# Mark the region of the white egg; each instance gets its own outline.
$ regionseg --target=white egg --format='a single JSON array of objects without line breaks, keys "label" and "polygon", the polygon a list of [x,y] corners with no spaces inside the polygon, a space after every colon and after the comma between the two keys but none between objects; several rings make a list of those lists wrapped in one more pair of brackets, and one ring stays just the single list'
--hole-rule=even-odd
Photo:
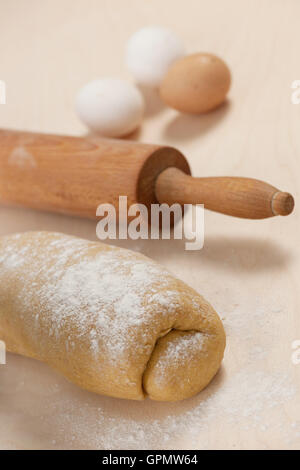
[{"label": "white egg", "polygon": [[156,26],[149,26],[139,30],[132,35],[127,44],[126,55],[126,60],[127,66],[137,82],[143,85],[155,87],[159,86],[170,65],[177,59],[182,58],[185,54],[185,47],[181,40],[170,30]]},{"label": "white egg", "polygon": [[133,85],[123,80],[114,78],[103,78],[91,82],[85,85],[79,92],[76,101],[76,109],[80,118],[92,131],[97,133],[106,137],[121,137],[129,134],[135,130],[140,124],[142,120],[144,111],[144,100],[140,91]]}]

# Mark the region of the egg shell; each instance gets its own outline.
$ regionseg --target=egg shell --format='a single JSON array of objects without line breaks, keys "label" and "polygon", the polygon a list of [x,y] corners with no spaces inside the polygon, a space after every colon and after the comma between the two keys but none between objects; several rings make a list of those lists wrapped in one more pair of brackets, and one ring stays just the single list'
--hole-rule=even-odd
[{"label": "egg shell", "polygon": [[185,55],[185,47],[181,39],[168,29],[157,26],[148,26],[137,31],[131,36],[127,44],[126,51],[126,63],[129,70],[132,74],[136,81],[140,84],[152,87],[158,87],[171,64],[176,60]]},{"label": "egg shell", "polygon": [[129,134],[135,130],[140,124],[142,120],[144,112],[144,99],[140,91],[132,84],[124,80],[113,78],[103,78],[87,83],[79,92],[76,99],[76,110],[81,120],[85,123],[88,128],[102,136],[109,137],[121,137]]},{"label": "egg shell", "polygon": [[190,55],[178,60],[171,65],[162,82],[160,88],[160,95],[162,100],[171,107],[179,111],[187,113],[204,113],[214,109],[223,103],[229,90],[231,82],[231,75],[228,67],[223,60],[214,55],[205,53],[199,53]]}]

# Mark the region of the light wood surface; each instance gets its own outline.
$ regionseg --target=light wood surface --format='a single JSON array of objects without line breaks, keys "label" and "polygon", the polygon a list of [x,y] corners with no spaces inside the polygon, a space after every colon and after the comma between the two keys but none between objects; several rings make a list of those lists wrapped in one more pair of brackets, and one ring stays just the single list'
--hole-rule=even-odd
[{"label": "light wood surface", "polygon": [[[177,147],[187,157],[195,176],[242,176],[270,182],[274,186],[295,196],[295,212],[287,218],[275,217],[260,221],[236,219],[211,212],[205,213],[205,247],[199,252],[184,251],[184,241],[115,241],[118,245],[138,250],[157,260],[205,296],[224,319],[228,344],[222,369],[213,384],[197,398],[175,405],[149,403],[134,404],[92,395],[77,389],[43,365],[9,354],[7,366],[0,365],[0,448],[149,448],[154,447],[213,449],[285,448],[296,449],[300,447],[300,366],[292,363],[293,342],[300,339],[299,298],[299,212],[297,206],[299,196],[300,106],[291,104],[292,82],[299,79],[300,5],[297,0],[210,0],[163,1],[81,0],[0,0],[0,79],[6,82],[8,104],[0,105],[0,127],[61,134],[82,135],[86,132],[74,113],[74,98],[78,89],[88,81],[102,75],[129,78],[124,65],[124,45],[130,33],[147,24],[160,24],[174,29],[185,41],[190,52],[205,51],[220,55],[230,66],[233,82],[227,103],[214,112],[203,116],[182,115],[163,106],[155,93],[144,90],[147,103],[147,114],[141,130],[130,137],[140,141]],[[96,240],[96,222],[30,210],[2,206],[0,210],[0,234],[29,230],[55,230]]]}]

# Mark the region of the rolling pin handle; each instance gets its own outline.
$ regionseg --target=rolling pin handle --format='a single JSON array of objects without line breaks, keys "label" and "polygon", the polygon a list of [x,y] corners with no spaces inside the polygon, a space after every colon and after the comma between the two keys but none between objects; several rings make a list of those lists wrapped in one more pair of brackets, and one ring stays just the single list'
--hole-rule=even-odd
[{"label": "rolling pin handle", "polygon": [[207,209],[236,217],[252,219],[261,219],[279,215],[283,216],[288,215],[293,211],[294,205],[294,200],[291,194],[280,191],[274,187],[262,181],[250,178],[236,177],[213,177],[195,178],[184,173],[176,168],[168,168],[161,173],[157,179],[156,184],[156,196],[159,202],[171,205],[175,203],[186,204],[203,204]]}]

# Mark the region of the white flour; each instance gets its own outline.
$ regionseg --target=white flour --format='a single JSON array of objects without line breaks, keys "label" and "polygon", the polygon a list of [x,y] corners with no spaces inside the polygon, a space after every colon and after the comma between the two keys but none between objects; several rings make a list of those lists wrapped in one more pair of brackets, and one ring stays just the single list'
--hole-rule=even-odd
[{"label": "white flour", "polygon": [[[149,401],[137,404],[133,403],[124,403],[102,398],[98,399],[99,407],[94,399],[83,401],[79,399],[70,401],[65,397],[61,402],[61,396],[53,398],[45,419],[47,425],[52,427],[54,422],[60,440],[67,434],[70,442],[74,442],[74,447],[97,449],[127,449],[180,448],[203,449],[207,448],[207,443],[203,438],[203,433],[211,431],[212,427],[218,426],[221,418],[224,424],[238,426],[241,432],[253,428],[266,432],[274,427],[274,423],[266,418],[267,414],[273,409],[279,410],[279,416],[284,415],[279,408],[293,398],[296,392],[287,375],[275,374],[268,374],[248,368],[219,383],[219,376],[210,389],[199,396],[181,404],[172,404],[154,403]],[[295,423],[294,428],[289,430],[291,435],[293,430],[295,438],[300,427]],[[202,438],[198,438],[201,432]],[[280,422],[275,423],[279,426]]]}]

